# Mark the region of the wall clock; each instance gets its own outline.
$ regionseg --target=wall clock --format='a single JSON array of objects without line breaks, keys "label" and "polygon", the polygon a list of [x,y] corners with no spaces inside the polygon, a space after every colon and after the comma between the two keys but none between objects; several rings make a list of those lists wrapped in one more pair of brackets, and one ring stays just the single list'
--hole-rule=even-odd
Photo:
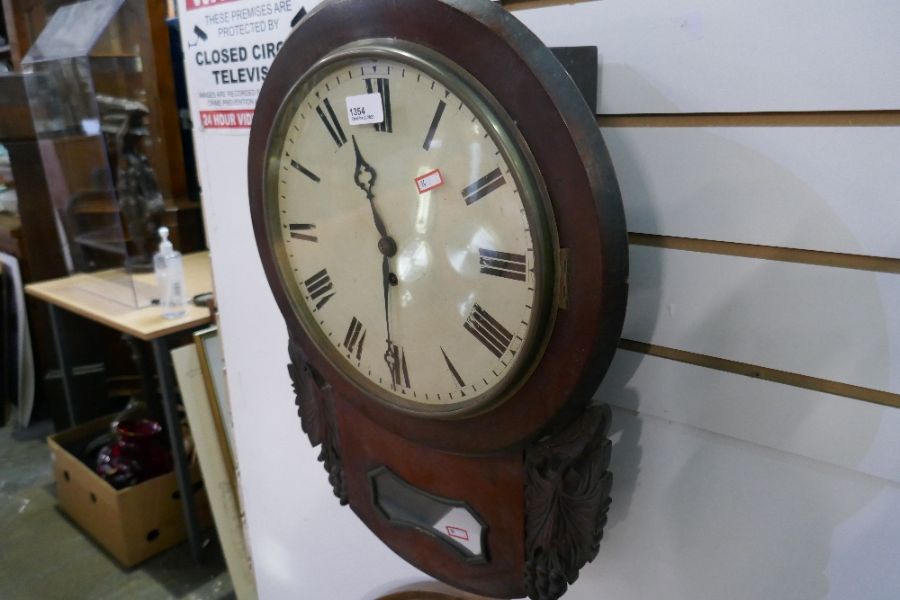
[{"label": "wall clock", "polygon": [[257,105],[250,138],[249,189],[254,230],[264,269],[289,330],[291,367],[303,431],[318,446],[336,496],[394,551],[427,573],[465,590],[496,597],[558,598],[597,551],[610,498],[608,411],[589,402],[614,353],[624,317],[627,280],[626,233],[615,175],[592,112],[552,53],[515,19],[488,0],[335,0],[322,3],[299,23],[272,64]]}]

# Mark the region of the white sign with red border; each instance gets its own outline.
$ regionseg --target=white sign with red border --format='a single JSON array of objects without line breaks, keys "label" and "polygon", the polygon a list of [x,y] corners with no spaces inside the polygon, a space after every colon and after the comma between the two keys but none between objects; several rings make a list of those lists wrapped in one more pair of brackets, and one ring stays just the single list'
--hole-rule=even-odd
[{"label": "white sign with red border", "polygon": [[[199,130],[246,134],[252,122],[256,100],[272,61],[292,28],[292,23],[306,12],[302,0],[179,0],[180,29],[193,127]],[[318,2],[305,2],[308,6]]]}]

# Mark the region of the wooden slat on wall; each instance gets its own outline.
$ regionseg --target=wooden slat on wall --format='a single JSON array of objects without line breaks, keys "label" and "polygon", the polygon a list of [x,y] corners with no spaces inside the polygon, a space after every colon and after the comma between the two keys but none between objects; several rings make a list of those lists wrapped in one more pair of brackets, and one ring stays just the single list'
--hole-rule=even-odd
[{"label": "wooden slat on wall", "polygon": [[751,378],[829,394],[851,399],[861,400],[874,404],[892,408],[900,408],[900,394],[872,388],[860,386],[755,364],[725,359],[720,357],[702,354],[621,338],[619,346],[621,349],[724,372]]},{"label": "wooden slat on wall", "polygon": [[900,71],[900,3],[877,0],[860,0],[851,7],[839,0],[761,0],[748,5],[714,0],[604,0],[545,6],[513,13],[550,46],[597,45],[601,54],[600,112],[604,114],[871,110],[900,109],[900,78],[889,76]]},{"label": "wooden slat on wall", "polygon": [[[900,126],[759,126],[676,127],[603,127],[603,133],[611,153],[622,191],[629,230],[641,233],[816,250],[831,252],[900,258],[900,170],[896,159],[900,154]],[[667,116],[668,124],[694,118]]]},{"label": "wooden slat on wall", "polygon": [[900,411],[835,395],[772,382],[621,349],[616,356],[608,374],[595,397],[613,405],[689,425],[895,481],[900,483]]},{"label": "wooden slat on wall", "polygon": [[844,110],[846,111],[792,112],[708,113],[644,114],[631,114],[601,115],[596,118],[601,127],[787,127],[859,127],[900,126],[900,111],[892,110],[876,110],[862,111]]},{"label": "wooden slat on wall", "polygon": [[900,363],[890,357],[900,355],[900,275],[631,245],[631,292],[623,337],[656,346],[665,347],[893,393],[900,393]]},{"label": "wooden slat on wall", "polygon": [[631,233],[628,238],[631,244],[715,254],[815,265],[887,273],[900,274],[900,259],[863,255],[748,244],[736,242],[725,242],[702,239],[635,233]]}]

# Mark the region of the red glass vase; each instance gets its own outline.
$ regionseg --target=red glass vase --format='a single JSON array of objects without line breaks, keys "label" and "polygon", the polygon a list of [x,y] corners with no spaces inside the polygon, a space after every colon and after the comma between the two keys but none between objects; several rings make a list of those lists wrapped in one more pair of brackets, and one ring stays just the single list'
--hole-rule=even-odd
[{"label": "red glass vase", "polygon": [[97,456],[96,472],[112,485],[118,489],[137,484],[170,471],[173,467],[171,454],[165,443],[162,426],[157,422],[147,419],[121,420],[114,427],[115,441],[103,447]]}]

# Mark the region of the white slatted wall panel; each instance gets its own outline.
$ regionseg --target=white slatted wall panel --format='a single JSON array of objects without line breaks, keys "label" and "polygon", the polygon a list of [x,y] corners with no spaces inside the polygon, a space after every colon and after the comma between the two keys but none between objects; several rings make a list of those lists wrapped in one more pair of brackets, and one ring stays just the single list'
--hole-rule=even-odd
[{"label": "white slatted wall panel", "polygon": [[[621,415],[616,447],[621,482],[613,489],[628,516],[613,523],[603,564],[589,567],[586,583],[571,592],[581,599],[604,591],[613,597],[734,598],[893,598],[897,583],[888,565],[875,557],[900,542],[900,531],[888,524],[900,498],[900,476],[900,409],[823,391],[858,386],[853,394],[899,405],[900,379],[900,112],[869,116],[862,112],[900,110],[900,79],[886,75],[900,70],[900,4],[875,0],[847,5],[836,0],[752,3],[703,0],[603,0],[549,6],[515,13],[551,46],[597,45],[601,64],[598,113],[622,189],[628,223],[634,242],[684,249],[631,245],[631,287],[624,336],[640,344],[701,359],[701,365],[621,350],[596,396],[620,408],[816,461],[794,469],[777,453],[753,466],[743,460],[755,452],[746,446],[733,463],[717,440],[697,435],[697,445],[672,443],[672,463],[653,450],[668,433]],[[725,360],[775,370],[809,386],[801,387],[744,376],[722,367]],[[873,492],[845,506],[824,499],[850,498],[840,489],[856,475],[856,490],[871,484]],[[839,573],[858,573],[861,562],[868,564],[865,587],[850,586]],[[722,113],[798,113],[804,115],[727,115]],[[814,474],[820,461],[840,468]],[[787,260],[770,260],[772,246]],[[834,262],[829,252],[852,256]],[[854,111],[849,117],[820,111]]]},{"label": "white slatted wall panel", "polygon": [[601,54],[600,113],[608,114],[900,109],[900,80],[896,76],[900,54],[900,37],[896,36],[900,19],[900,4],[884,0],[859,0],[851,5],[839,0],[761,0],[750,3],[739,0],[593,0],[519,11],[514,14],[551,46],[598,45]]},{"label": "white slatted wall panel", "polygon": [[[623,337],[639,342],[900,395],[900,142],[900,113],[855,121],[822,111],[870,111],[900,110],[900,80],[883,75],[900,69],[900,4],[869,0],[850,9],[836,1],[748,4],[733,2],[588,0],[574,3],[532,3],[514,13],[550,46],[597,45],[601,64],[599,111],[605,136],[620,181],[630,232],[701,241],[700,252],[632,245],[629,306]],[[752,379],[737,374],[628,352],[617,358],[600,393],[617,405],[894,480],[900,471],[894,440],[900,438],[900,411],[819,391]],[[893,259],[875,271],[717,254],[708,241]],[[798,430],[770,426],[785,414],[807,414]],[[692,113],[797,113],[796,119],[758,115],[708,115],[696,126]],[[669,117],[648,121],[646,113]],[[875,423],[878,436],[865,434]]]},{"label": "white slatted wall panel", "polygon": [[[560,3],[514,12],[550,46],[597,45],[601,56],[600,119],[622,187],[630,231],[665,240],[699,240],[692,250],[631,245],[631,291],[625,336],[650,347],[754,365],[816,380],[804,388],[631,351],[620,351],[596,396],[614,404],[614,501],[600,557],[584,571],[565,599],[857,598],[895,600],[900,580],[894,559],[900,540],[900,410],[841,394],[842,386],[858,386],[859,395],[900,400],[900,79],[900,2],[817,0],[741,2],[734,0],[594,0]],[[200,134],[198,148],[207,198],[204,206],[218,291],[254,567],[263,598],[362,598],[368,600],[422,577],[386,549],[345,509],[338,508],[313,451],[299,434],[284,368],[283,325],[264,294],[260,267],[245,260],[256,253],[246,217],[245,140]],[[873,271],[851,261],[840,267],[768,259],[759,255],[728,256],[730,243],[888,259]],[[852,126],[836,115],[769,124],[758,117],[709,118],[702,126],[685,125],[694,113],[790,113],[799,111],[890,111],[880,123]],[[643,114],[660,114],[669,121],[648,126]]]}]

